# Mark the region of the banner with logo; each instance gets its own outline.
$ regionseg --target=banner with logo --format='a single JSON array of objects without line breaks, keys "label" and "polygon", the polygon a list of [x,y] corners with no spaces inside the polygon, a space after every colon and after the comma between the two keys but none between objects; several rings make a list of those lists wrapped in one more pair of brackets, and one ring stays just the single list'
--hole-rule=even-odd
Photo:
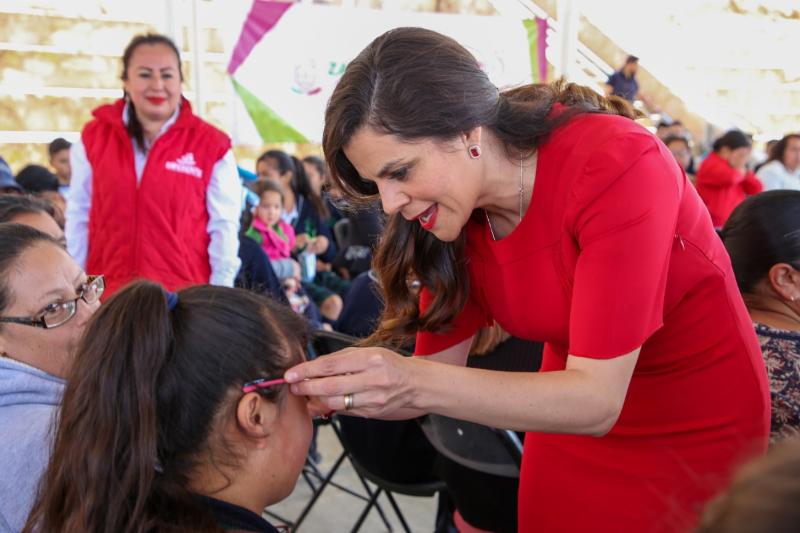
[{"label": "banner with logo", "polygon": [[545,46],[546,20],[521,20],[500,17],[385,11],[255,0],[245,22],[228,67],[228,74],[252,124],[263,142],[321,142],[325,106],[337,82],[350,60],[375,38],[389,29],[406,26],[424,27],[451,36],[473,53],[496,85],[501,88],[536,81],[544,81],[546,77]]}]

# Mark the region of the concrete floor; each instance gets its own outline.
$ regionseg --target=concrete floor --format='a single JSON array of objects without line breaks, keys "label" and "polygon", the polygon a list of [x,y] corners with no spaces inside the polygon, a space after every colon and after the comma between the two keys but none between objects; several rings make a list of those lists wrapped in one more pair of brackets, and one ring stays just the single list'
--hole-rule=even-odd
[{"label": "concrete floor", "polygon": [[[335,487],[327,486],[298,530],[292,530],[301,533],[329,533],[348,532],[352,529],[366,504],[366,502]],[[423,498],[394,495],[412,531],[417,532],[430,532],[434,530],[437,501],[435,497]],[[311,490],[307,482],[300,478],[292,494],[285,500],[272,507],[268,510],[293,522],[297,519],[311,496]],[[323,457],[319,469],[327,473],[343,449],[330,426],[321,426],[318,435],[318,448]],[[349,461],[345,461],[332,480],[360,494],[366,494]],[[377,511],[373,508],[360,530],[365,533],[389,532]],[[394,531],[403,532],[402,527],[386,497],[381,494],[379,501]],[[275,525],[282,523],[277,518],[267,516],[268,520]]]}]

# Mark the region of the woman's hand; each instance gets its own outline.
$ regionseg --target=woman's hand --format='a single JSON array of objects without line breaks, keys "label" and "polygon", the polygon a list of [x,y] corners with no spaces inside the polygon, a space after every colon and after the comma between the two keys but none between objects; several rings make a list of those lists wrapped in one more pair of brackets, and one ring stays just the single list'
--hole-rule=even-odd
[{"label": "woman's hand", "polygon": [[[374,418],[383,418],[398,409],[412,407],[413,396],[412,375],[414,360],[382,348],[350,348],[297,365],[284,374],[292,393],[310,397],[314,412],[343,411],[356,415]],[[345,397],[352,394],[352,407],[345,410]]]}]

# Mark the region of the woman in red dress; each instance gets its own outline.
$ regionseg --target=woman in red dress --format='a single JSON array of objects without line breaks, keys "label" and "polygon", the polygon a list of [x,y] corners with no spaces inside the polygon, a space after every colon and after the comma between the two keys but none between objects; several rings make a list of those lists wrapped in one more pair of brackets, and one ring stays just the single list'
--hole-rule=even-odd
[{"label": "woman in red dress", "polygon": [[[295,367],[285,374],[296,394],[313,395],[319,409],[343,409],[357,415],[382,418],[406,418],[432,412],[498,427],[527,431],[519,497],[520,531],[683,531],[692,526],[703,503],[726,484],[737,464],[766,448],[769,425],[769,391],[759,346],[736,285],[727,254],[713,230],[708,211],[664,145],[632,120],[634,111],[618,99],[607,100],[577,85],[527,86],[499,94],[473,57],[452,39],[427,30],[406,28],[390,31],[374,41],[348,67],[331,98],[326,115],[324,147],[335,181],[353,198],[379,195],[389,219],[374,263],[385,294],[386,310],[378,332],[371,339],[375,345],[416,336],[416,358],[402,358],[386,348],[356,348]],[[546,342],[542,373],[490,372],[462,367],[476,330],[495,321],[514,336]],[[416,278],[424,287],[418,299],[409,285]]]}]

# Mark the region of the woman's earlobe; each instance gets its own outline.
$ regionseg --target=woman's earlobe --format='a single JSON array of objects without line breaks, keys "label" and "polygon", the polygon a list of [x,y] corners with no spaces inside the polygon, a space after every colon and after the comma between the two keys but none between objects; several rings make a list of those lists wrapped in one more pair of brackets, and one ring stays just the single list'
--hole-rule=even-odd
[{"label": "woman's earlobe", "polygon": [[800,273],[791,265],[784,263],[779,263],[772,266],[768,273],[769,283],[775,293],[782,299],[786,301],[796,301],[800,292]]}]

